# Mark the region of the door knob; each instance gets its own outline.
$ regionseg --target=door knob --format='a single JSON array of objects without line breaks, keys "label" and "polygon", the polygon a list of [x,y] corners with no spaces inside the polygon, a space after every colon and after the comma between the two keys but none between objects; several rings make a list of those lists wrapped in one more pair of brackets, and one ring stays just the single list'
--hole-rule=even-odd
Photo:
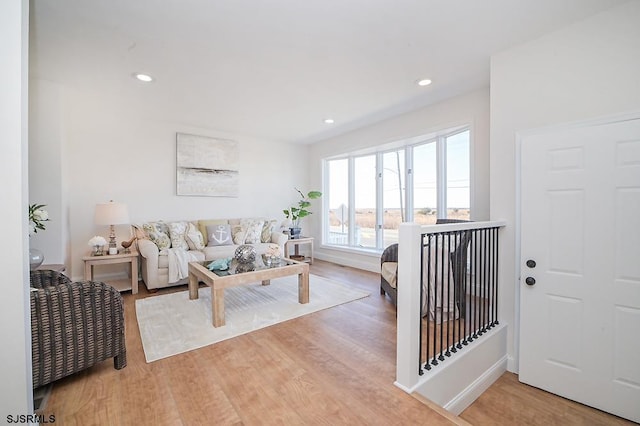
[{"label": "door knob", "polygon": [[528,277],[525,279],[525,283],[530,286],[531,286],[535,285],[536,281],[533,277]]},{"label": "door knob", "polygon": [[535,268],[536,266],[536,262],[534,260],[530,259],[526,261],[526,266],[530,268]]}]

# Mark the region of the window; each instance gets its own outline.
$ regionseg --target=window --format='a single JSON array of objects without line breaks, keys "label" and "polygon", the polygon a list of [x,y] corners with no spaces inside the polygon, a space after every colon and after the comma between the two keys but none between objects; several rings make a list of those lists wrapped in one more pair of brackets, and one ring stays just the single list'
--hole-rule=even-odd
[{"label": "window", "polygon": [[383,215],[382,226],[380,230],[385,246],[398,241],[398,234],[399,224],[406,220],[407,215],[406,208],[405,181],[406,177],[405,168],[405,151],[402,149],[384,153],[382,155],[382,188],[383,186],[382,201]]},{"label": "window", "polygon": [[446,191],[447,218],[469,220],[470,216],[469,206],[470,204],[470,186],[469,153],[469,130],[457,134],[446,137],[446,180],[447,184]]},{"label": "window", "polygon": [[365,249],[381,249],[398,241],[399,223],[412,221],[422,224],[434,224],[437,218],[470,219],[470,130],[458,129],[443,134],[395,144],[401,148],[378,150],[364,154],[351,155],[341,158],[324,160],[325,182],[324,186],[325,200],[323,243],[333,245]]},{"label": "window", "polygon": [[328,186],[324,191],[328,195],[329,205],[329,210],[323,219],[325,223],[328,222],[328,232],[324,239],[328,244],[343,245],[348,245],[348,219],[349,215],[348,202],[349,187],[344,184],[348,182],[348,159],[339,159],[327,163],[327,167],[329,179]]},{"label": "window", "polygon": [[355,245],[360,247],[377,248],[376,231],[377,216],[376,201],[376,155],[369,155],[354,158],[354,189],[355,227]]},{"label": "window", "polygon": [[413,221],[424,225],[436,223],[438,207],[437,184],[437,168],[436,141],[431,142],[418,145],[413,148],[413,186],[414,202]]}]

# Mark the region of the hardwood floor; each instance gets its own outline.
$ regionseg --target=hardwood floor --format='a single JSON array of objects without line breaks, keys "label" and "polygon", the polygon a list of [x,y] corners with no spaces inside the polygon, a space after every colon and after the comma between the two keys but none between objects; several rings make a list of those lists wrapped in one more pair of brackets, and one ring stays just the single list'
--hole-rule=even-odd
[{"label": "hardwood floor", "polygon": [[120,371],[114,370],[110,360],[57,382],[42,414],[54,414],[57,423],[68,425],[104,425],[295,424],[409,425],[418,424],[611,424],[619,419],[521,384],[509,374],[505,375],[458,418],[427,401],[423,403],[394,386],[396,349],[395,309],[388,299],[379,294],[379,275],[316,260],[310,273],[346,283],[370,292],[370,297],[308,315],[196,350],[147,364],[145,360],[135,314],[135,299],[176,291],[187,291],[186,285],[149,294],[141,283],[139,295],[124,294],[128,366]]},{"label": "hardwood floor", "polygon": [[463,419],[474,425],[564,425],[587,425],[591,426],[602,425],[634,425],[634,423],[546,392],[519,382],[516,374],[506,372],[469,407],[460,415]]}]

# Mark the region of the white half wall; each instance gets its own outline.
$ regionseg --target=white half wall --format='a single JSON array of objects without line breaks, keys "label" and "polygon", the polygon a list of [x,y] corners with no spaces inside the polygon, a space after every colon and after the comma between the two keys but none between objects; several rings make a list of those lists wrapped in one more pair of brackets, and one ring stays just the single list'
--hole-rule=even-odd
[{"label": "white half wall", "polygon": [[[130,96],[144,99],[144,91],[114,94],[81,92],[49,82],[32,81],[37,89],[31,99],[34,120],[31,124],[32,133],[31,144],[37,151],[29,157],[33,164],[51,166],[31,168],[32,202],[44,202],[56,207],[50,211],[52,230],[54,222],[61,221],[62,233],[45,231],[41,237],[47,250],[45,264],[51,259],[61,259],[73,279],[82,279],[83,267],[82,257],[90,251],[87,242],[94,234],[108,237],[109,229],[93,224],[95,204],[112,200],[127,204],[131,221],[137,223],[154,220],[165,221],[260,216],[284,220],[282,210],[297,200],[294,186],[307,187],[306,146],[274,142],[215,130],[215,116],[211,128],[196,127],[159,116],[150,116],[143,111],[129,107]],[[176,132],[237,140],[240,150],[240,192],[238,198],[176,196]],[[129,238],[129,226],[116,226],[118,243]],[[114,270],[107,270],[106,274],[124,274],[124,266],[115,264]],[[54,156],[54,161],[48,162],[48,155]]]},{"label": "white half wall", "polygon": [[[471,125],[471,207],[473,220],[489,220],[489,89],[482,89],[413,111],[352,132],[313,144],[309,152],[310,189],[322,189],[322,159],[410,138],[462,125]],[[320,247],[321,233],[320,213],[308,218],[310,234],[318,240],[316,258],[378,272],[380,253],[363,254],[350,252],[346,256],[344,250]]]},{"label": "white half wall", "polygon": [[0,257],[2,261],[2,296],[0,300],[0,318],[3,347],[0,353],[0,364],[2,368],[2,379],[0,383],[0,422],[9,423],[20,415],[25,415],[33,412],[31,359],[30,315],[28,260],[27,160],[28,152],[27,138],[28,72],[28,24],[29,2],[25,0],[0,1],[0,57],[2,61],[0,68],[0,154],[2,160],[0,174],[2,207],[0,211],[0,233],[2,240],[0,247]]},{"label": "white half wall", "polygon": [[508,331],[507,350],[510,357],[509,370],[517,372],[518,320],[518,279],[517,238],[515,224],[517,211],[516,198],[516,133],[521,131],[627,112],[640,110],[640,2],[631,1],[525,44],[493,56],[491,63],[491,92],[490,195],[491,220],[507,220],[500,244],[500,322],[509,324]]}]

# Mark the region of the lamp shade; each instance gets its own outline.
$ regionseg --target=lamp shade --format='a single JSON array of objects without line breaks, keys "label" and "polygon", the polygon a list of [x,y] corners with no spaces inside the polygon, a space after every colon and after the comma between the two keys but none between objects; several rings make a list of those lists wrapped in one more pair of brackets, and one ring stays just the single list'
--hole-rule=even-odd
[{"label": "lamp shade", "polygon": [[98,225],[109,225],[128,224],[129,220],[128,207],[124,204],[111,201],[108,203],[97,204],[95,210],[95,223]]}]

